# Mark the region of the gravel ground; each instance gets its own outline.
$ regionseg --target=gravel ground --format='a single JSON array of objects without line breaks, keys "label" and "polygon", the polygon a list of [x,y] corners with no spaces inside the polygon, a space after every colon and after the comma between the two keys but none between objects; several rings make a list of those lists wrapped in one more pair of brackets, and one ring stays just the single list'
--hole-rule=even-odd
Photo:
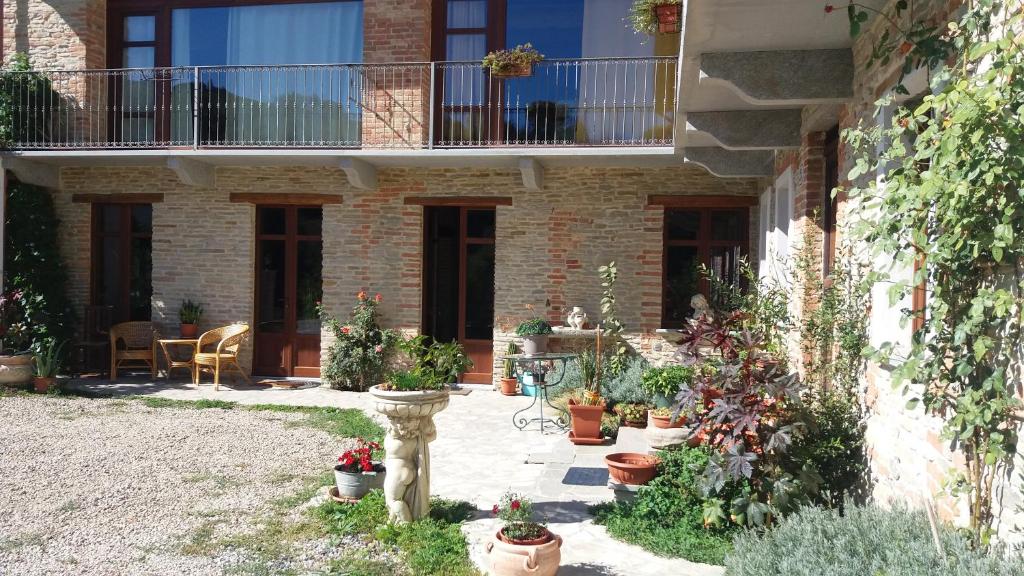
[{"label": "gravel ground", "polygon": [[289,567],[301,573],[316,572],[329,560],[363,545],[354,541],[336,543],[305,539],[290,545],[286,560],[269,563],[248,545],[223,546],[225,538],[253,542],[278,520],[290,527],[304,518],[300,510],[283,510],[273,501],[300,493],[311,478],[323,474],[349,442],[297,423],[306,417],[302,414],[237,410],[149,408],[137,401],[17,396],[0,398],[0,571],[0,575],[89,574],[205,575],[239,571],[277,573]]}]

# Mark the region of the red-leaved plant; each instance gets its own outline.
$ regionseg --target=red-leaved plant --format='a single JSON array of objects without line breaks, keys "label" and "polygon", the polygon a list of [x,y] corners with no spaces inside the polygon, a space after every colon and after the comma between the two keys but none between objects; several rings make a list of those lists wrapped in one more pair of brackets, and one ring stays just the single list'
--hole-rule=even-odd
[{"label": "red-leaved plant", "polygon": [[338,459],[338,465],[334,468],[338,471],[351,473],[374,472],[382,471],[382,467],[379,463],[380,458],[383,454],[381,447],[377,442],[369,441],[359,438],[359,447],[344,452]]},{"label": "red-leaved plant", "polygon": [[746,524],[760,525],[770,520],[772,513],[787,510],[817,489],[820,479],[813,467],[787,460],[787,451],[794,437],[804,432],[803,409],[800,397],[802,387],[797,374],[789,372],[784,362],[764,352],[762,338],[748,328],[747,315],[738,311],[721,318],[695,320],[685,328],[676,359],[683,365],[697,368],[692,384],[683,386],[677,396],[673,419],[681,415],[691,427],[691,436],[714,450],[702,478],[704,492],[710,494],[718,493],[728,482],[747,480],[752,490],[731,503],[732,515]]}]

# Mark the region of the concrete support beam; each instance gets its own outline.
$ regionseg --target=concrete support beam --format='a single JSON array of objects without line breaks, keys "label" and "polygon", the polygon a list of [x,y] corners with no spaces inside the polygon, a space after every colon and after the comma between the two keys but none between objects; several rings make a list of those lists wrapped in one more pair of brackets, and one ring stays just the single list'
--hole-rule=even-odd
[{"label": "concrete support beam", "polygon": [[736,151],[728,150],[718,147],[687,147],[685,151],[685,161],[691,163],[700,165],[716,176],[723,177],[771,177],[773,173],[773,152],[765,150],[752,150]]},{"label": "concrete support beam", "polygon": [[20,158],[7,157],[0,159],[0,169],[11,171],[18,181],[51,189],[60,189],[60,167]]},{"label": "concrete support beam", "polygon": [[339,159],[339,167],[345,172],[350,184],[355,188],[364,189],[375,189],[377,186],[377,172],[375,166],[361,159],[347,157]]},{"label": "concrete support beam", "polygon": [[851,98],[853,94],[853,58],[851,49],[829,49],[825,50],[800,50],[712,53],[702,54],[700,64],[700,83],[721,83],[730,87],[743,99],[754,104],[776,105],[781,104],[809,104],[840,101]]},{"label": "concrete support beam", "polygon": [[186,185],[195,187],[212,188],[215,184],[215,168],[213,165],[188,158],[176,157],[167,158],[167,165],[177,176],[182,183]]},{"label": "concrete support beam", "polygon": [[534,158],[519,158],[519,168],[521,172],[524,187],[531,190],[539,190],[543,189],[544,170],[543,166],[539,161]]},{"label": "concrete support beam", "polygon": [[687,117],[687,128],[708,134],[722,147],[735,150],[766,150],[786,148],[798,148],[800,144],[801,110],[797,109],[785,110],[763,110],[704,112],[688,112]]}]

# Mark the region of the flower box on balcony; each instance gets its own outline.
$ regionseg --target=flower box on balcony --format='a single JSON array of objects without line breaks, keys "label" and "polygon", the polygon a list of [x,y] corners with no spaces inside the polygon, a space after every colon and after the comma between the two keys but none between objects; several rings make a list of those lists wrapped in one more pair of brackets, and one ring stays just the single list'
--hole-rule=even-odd
[{"label": "flower box on balcony", "polygon": [[532,64],[543,60],[543,56],[528,43],[509,50],[498,50],[490,53],[482,60],[482,66],[488,69],[492,78],[528,77],[532,75]]},{"label": "flower box on balcony", "polygon": [[630,11],[630,19],[634,28],[637,32],[652,35],[656,33],[663,34],[672,34],[681,32],[682,12],[682,5],[681,0],[635,0]]}]

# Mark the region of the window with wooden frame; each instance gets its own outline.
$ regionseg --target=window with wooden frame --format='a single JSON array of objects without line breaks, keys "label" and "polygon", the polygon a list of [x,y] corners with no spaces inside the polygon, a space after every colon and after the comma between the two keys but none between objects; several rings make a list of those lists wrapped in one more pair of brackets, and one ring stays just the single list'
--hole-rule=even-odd
[{"label": "window with wooden frame", "polygon": [[701,267],[706,268],[716,277],[730,284],[739,285],[741,281],[739,262],[749,251],[749,207],[698,208],[682,207],[665,209],[664,224],[662,326],[668,328],[681,328],[694,312],[690,300],[697,294],[703,294],[713,306],[716,299],[710,283],[701,273]]},{"label": "window with wooden frame", "polygon": [[151,320],[152,278],[152,204],[114,204],[94,203],[92,207],[92,246],[91,301],[93,305],[111,306],[113,322]]}]

